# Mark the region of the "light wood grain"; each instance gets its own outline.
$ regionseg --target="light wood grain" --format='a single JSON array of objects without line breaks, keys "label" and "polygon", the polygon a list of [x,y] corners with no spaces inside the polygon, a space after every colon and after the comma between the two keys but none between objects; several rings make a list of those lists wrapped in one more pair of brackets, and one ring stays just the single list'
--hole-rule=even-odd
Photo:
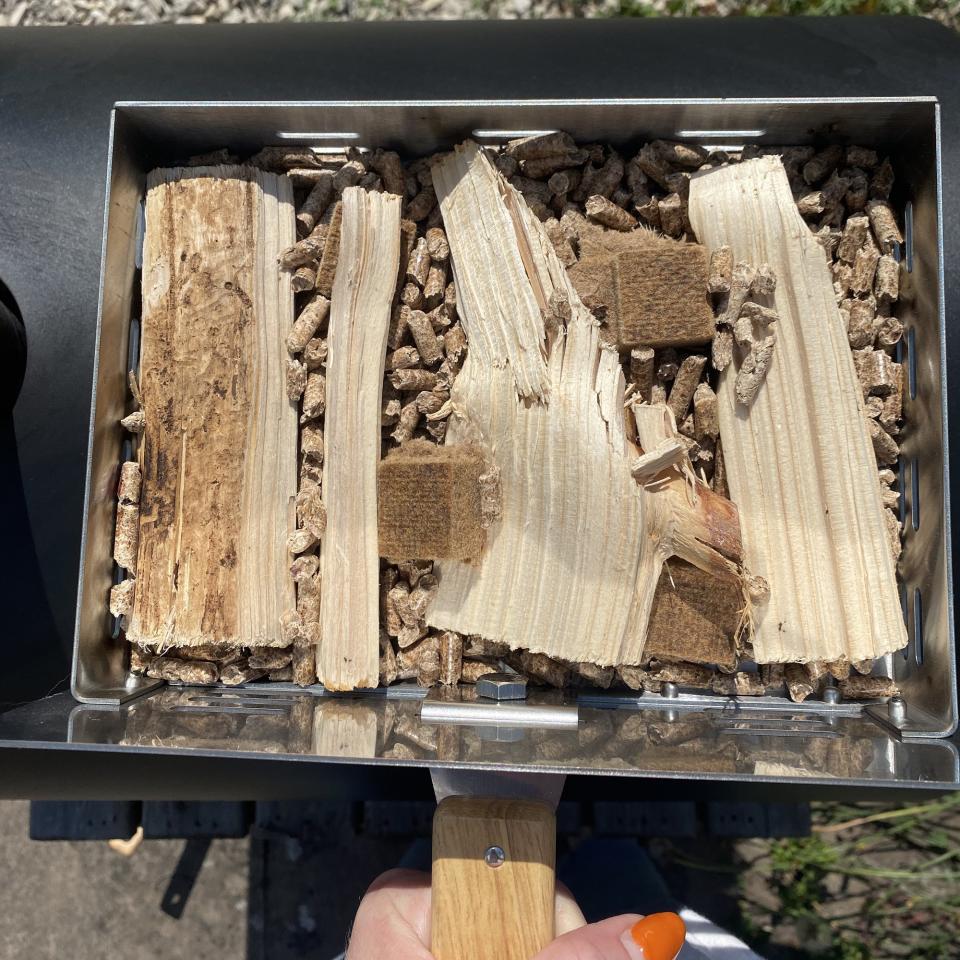
[{"label": "light wood grain", "polygon": [[[529,960],[547,945],[554,937],[555,854],[556,828],[554,813],[543,804],[529,801],[454,797],[441,801],[433,820],[433,847],[431,950],[436,960]],[[507,856],[501,866],[491,867],[484,860],[484,852],[491,846],[499,846]]]},{"label": "light wood grain", "polygon": [[377,712],[374,708],[352,699],[321,698],[316,701],[313,717],[312,753],[324,757],[344,757],[349,759],[372,758],[376,755],[377,735]]},{"label": "light wood grain", "polygon": [[[678,514],[676,499],[655,484],[637,485],[629,470],[639,451],[627,440],[624,412],[624,379],[617,351],[601,343],[599,324],[580,300],[545,231],[518,192],[503,180],[476,145],[468,141],[432,169],[453,259],[460,317],[471,347],[454,387],[445,443],[475,442],[485,446],[501,474],[502,519],[491,526],[480,564],[440,561],[440,589],[426,616],[430,625],[573,661],[607,665],[640,663],[651,605],[662,565],[693,519],[691,543],[704,525],[699,515]],[[545,357],[546,375],[538,399],[523,392],[529,378],[513,367],[534,368]],[[667,434],[669,411],[663,406],[642,445],[651,451]],[[512,315],[502,303],[537,304],[541,323],[532,325],[524,309]],[[696,502],[677,467],[675,471],[684,501]],[[691,562],[714,562],[690,546]],[[688,459],[683,470],[692,477]]]},{"label": "light wood grain", "polygon": [[128,637],[134,642],[179,647],[213,642],[241,646],[284,645],[279,618],[295,601],[286,548],[296,487],[296,410],[284,393],[285,337],[292,321],[293,300],[288,277],[278,275],[275,256],[295,238],[292,194],[289,179],[239,166],[154,170],[147,183],[140,385],[146,421],[140,453],[143,474],[135,602]]},{"label": "light wood grain", "polygon": [[328,520],[321,546],[321,636],[318,654],[318,676],[329,690],[345,690],[377,686],[379,675],[379,557],[377,531],[377,471],[381,441],[380,426],[382,383],[391,305],[399,266],[401,199],[396,196],[349,188],[343,194],[340,251],[330,310],[326,388],[325,445],[322,491]]},{"label": "light wood grain", "polygon": [[844,324],[837,307],[824,252],[798,214],[780,158],[768,156],[693,177],[690,188],[689,215],[698,238],[710,251],[729,244],[737,261],[770,264],[778,277],[774,304],[779,317],[773,358],[766,380],[749,410],[736,402],[735,387],[738,358],[722,373],[718,395],[723,454],[731,496],[739,507],[747,566],[769,582],[770,600],[755,607],[753,646],[759,662],[870,659],[901,648],[907,640],[885,526],[877,468]]}]

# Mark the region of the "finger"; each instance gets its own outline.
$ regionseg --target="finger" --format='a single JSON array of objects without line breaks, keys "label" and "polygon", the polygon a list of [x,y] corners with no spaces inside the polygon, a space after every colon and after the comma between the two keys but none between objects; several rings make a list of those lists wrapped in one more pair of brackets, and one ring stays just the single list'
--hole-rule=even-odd
[{"label": "finger", "polygon": [[624,915],[582,927],[558,938],[537,956],[534,960],[674,960],[683,946],[685,931],[682,919],[674,913],[661,913],[642,918],[634,914]]},{"label": "finger", "polygon": [[429,874],[406,870],[392,870],[380,876],[370,887],[362,900],[355,920],[345,960],[432,960],[428,947],[430,934],[429,928],[431,903]]},{"label": "finger", "polygon": [[586,920],[570,890],[563,884],[557,881],[555,904],[555,935],[558,937],[578,929],[586,924]]}]

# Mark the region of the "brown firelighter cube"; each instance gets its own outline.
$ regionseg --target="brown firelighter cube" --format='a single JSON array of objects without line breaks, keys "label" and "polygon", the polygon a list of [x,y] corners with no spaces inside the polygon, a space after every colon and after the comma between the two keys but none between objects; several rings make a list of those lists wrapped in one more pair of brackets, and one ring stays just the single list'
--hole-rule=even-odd
[{"label": "brown firelighter cube", "polygon": [[470,560],[480,557],[484,542],[479,479],[485,463],[482,451],[476,445],[466,444],[441,447],[424,440],[413,440],[393,451],[380,463],[378,477],[379,555],[390,558],[449,559]]},{"label": "brown firelighter cube", "polygon": [[717,578],[675,557],[662,571],[654,597],[643,656],[644,660],[681,661],[699,664],[713,664],[724,670],[733,671],[737,665],[735,638],[742,607],[740,589],[735,581]]},{"label": "brown firelighter cube", "polygon": [[608,328],[618,347],[625,351],[635,347],[694,346],[712,341],[715,328],[714,318],[708,298],[708,257],[701,245],[654,237],[645,231],[633,231],[623,237],[631,243],[619,243],[614,250],[592,245],[577,264],[568,273],[583,301],[592,309],[599,305],[605,307]]}]

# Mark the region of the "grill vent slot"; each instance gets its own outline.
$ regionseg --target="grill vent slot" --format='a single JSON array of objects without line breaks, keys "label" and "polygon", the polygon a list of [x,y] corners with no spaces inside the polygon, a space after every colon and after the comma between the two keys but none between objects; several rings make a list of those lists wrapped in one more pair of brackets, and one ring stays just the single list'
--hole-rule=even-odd
[{"label": "grill vent slot", "polygon": [[909,395],[911,400],[916,398],[917,392],[917,366],[916,351],[915,328],[911,326],[907,333],[907,359],[908,379]]},{"label": "grill vent slot", "polygon": [[913,618],[914,624],[914,657],[918,666],[923,664],[924,654],[923,617],[922,595],[919,588],[914,588]]},{"label": "grill vent slot", "polygon": [[919,475],[919,462],[917,456],[911,459],[911,510],[912,526],[914,530],[918,530],[920,525],[920,498]]}]

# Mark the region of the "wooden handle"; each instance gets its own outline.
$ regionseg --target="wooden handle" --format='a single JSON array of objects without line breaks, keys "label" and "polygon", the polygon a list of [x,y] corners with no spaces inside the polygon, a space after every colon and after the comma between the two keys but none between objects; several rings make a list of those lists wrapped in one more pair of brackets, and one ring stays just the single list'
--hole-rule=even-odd
[{"label": "wooden handle", "polygon": [[[431,949],[436,960],[529,960],[554,938],[554,911],[556,824],[554,812],[541,802],[518,800],[451,797],[440,802],[433,820],[433,853]],[[495,848],[503,852],[502,864],[491,866],[501,858]]]}]

